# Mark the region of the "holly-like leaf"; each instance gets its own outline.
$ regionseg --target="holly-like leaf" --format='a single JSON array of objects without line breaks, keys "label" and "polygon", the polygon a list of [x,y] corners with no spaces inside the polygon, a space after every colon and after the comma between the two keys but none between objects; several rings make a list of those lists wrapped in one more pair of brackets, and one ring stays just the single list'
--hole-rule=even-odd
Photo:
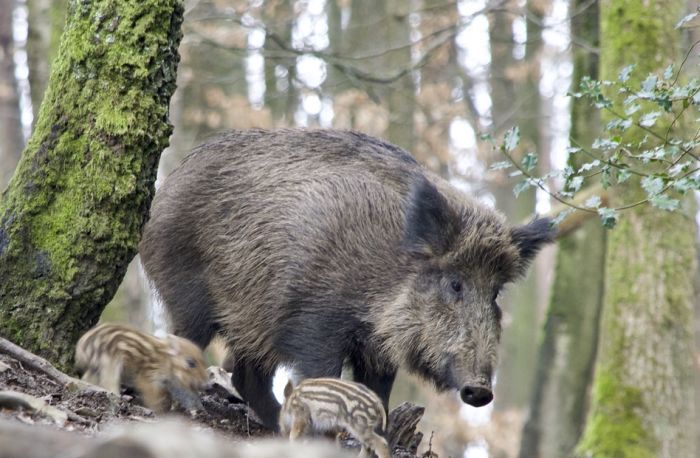
[{"label": "holly-like leaf", "polygon": [[601,164],[599,160],[594,160],[594,161],[586,163],[581,166],[579,170],[579,173],[587,171],[589,171],[595,167],[597,167]]},{"label": "holly-like leaf", "polygon": [[491,164],[489,168],[491,170],[498,170],[507,169],[511,167],[512,163],[509,161],[502,161]]},{"label": "holly-like leaf", "polygon": [[625,114],[628,116],[630,116],[635,113],[641,109],[641,106],[638,104],[632,104],[625,107]]},{"label": "holly-like leaf", "polygon": [[668,81],[669,80],[673,77],[674,70],[673,65],[671,62],[664,71],[663,76],[664,80]]},{"label": "holly-like leaf", "polygon": [[574,192],[578,192],[580,189],[583,183],[584,178],[581,176],[574,176],[574,177],[570,179],[567,183],[567,189]]},{"label": "holly-like leaf", "polygon": [[588,208],[596,208],[600,207],[601,203],[601,201],[600,197],[596,195],[591,197],[584,202],[584,206]]},{"label": "holly-like leaf", "polygon": [[520,139],[520,134],[518,126],[514,126],[505,133],[504,140],[504,147],[506,151],[510,153],[516,148],[519,143]]},{"label": "holly-like leaf", "polygon": [[663,194],[659,194],[661,195],[656,195],[650,198],[650,203],[655,207],[663,210],[672,211],[677,210],[680,206],[679,200],[671,198]]},{"label": "holly-like leaf", "polygon": [[651,74],[643,81],[641,86],[643,95],[647,96],[653,95],[653,91],[655,90],[658,79],[656,75]]},{"label": "holly-like leaf", "polygon": [[618,78],[620,82],[624,82],[628,81],[631,73],[634,69],[636,66],[634,63],[623,68],[620,72],[618,76]]},{"label": "holly-like leaf", "polygon": [[618,220],[618,214],[616,210],[606,207],[598,208],[598,213],[601,219],[601,221],[604,227],[610,229],[614,228]]},{"label": "holly-like leaf", "polygon": [[604,151],[612,150],[616,149],[619,145],[619,141],[615,141],[620,137],[614,137],[609,139],[605,138],[596,138],[592,144],[592,148]]},{"label": "holly-like leaf", "polygon": [[529,188],[531,184],[529,179],[526,179],[519,182],[514,186],[513,191],[514,194],[516,198],[524,191]]},{"label": "holly-like leaf", "polygon": [[641,186],[647,193],[650,196],[656,195],[662,191],[664,187],[664,182],[661,178],[652,176],[645,176],[641,181]]},{"label": "holly-like leaf", "polygon": [[521,162],[522,165],[524,169],[528,172],[529,172],[534,169],[537,165],[538,161],[538,157],[533,153],[527,153],[523,158]]},{"label": "holly-like leaf", "polygon": [[700,182],[697,180],[689,177],[685,177],[677,180],[674,180],[672,185],[675,190],[681,193],[685,193],[690,190],[697,190],[700,186]]},{"label": "holly-like leaf", "polygon": [[669,175],[672,177],[679,175],[679,174],[688,170],[692,164],[688,161],[684,161],[673,166],[668,170]]},{"label": "holly-like leaf", "polygon": [[650,127],[654,125],[657,119],[662,113],[657,111],[658,112],[653,112],[647,113],[642,116],[639,121],[639,124],[644,127]]},{"label": "holly-like leaf", "polygon": [[632,174],[626,169],[618,169],[617,172],[617,182],[620,184],[626,182],[630,178]]}]

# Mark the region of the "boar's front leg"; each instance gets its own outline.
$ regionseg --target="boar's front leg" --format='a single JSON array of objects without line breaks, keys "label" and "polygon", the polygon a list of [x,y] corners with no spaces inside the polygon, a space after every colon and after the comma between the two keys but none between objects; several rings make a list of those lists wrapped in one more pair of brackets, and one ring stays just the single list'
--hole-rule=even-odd
[{"label": "boar's front leg", "polygon": [[366,361],[361,352],[355,352],[350,359],[353,370],[353,375],[355,381],[363,384],[376,393],[382,401],[385,410],[388,415],[388,409],[389,399],[397,371],[394,367],[389,364],[379,367]]},{"label": "boar's front leg", "polygon": [[256,413],[266,427],[274,431],[278,431],[279,425],[278,425],[280,406],[273,394],[272,389],[272,385],[274,373],[270,374],[263,370],[254,363],[246,360],[228,358],[223,367],[228,371],[232,373],[232,383],[243,399]]}]

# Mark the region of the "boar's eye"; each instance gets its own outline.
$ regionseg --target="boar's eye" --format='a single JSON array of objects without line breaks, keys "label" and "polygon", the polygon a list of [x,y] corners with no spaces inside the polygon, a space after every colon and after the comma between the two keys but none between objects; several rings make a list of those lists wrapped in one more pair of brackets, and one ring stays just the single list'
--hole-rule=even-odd
[{"label": "boar's eye", "polygon": [[451,287],[454,292],[459,293],[462,291],[462,285],[461,281],[457,280],[452,280],[451,283]]},{"label": "boar's eye", "polygon": [[195,368],[197,365],[196,361],[192,358],[188,358],[186,361],[189,368]]}]

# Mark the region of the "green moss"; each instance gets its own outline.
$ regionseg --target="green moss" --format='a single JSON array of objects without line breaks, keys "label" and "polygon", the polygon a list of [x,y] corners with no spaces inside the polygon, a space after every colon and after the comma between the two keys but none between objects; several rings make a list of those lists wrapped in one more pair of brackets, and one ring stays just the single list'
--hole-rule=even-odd
[{"label": "green moss", "polygon": [[597,372],[593,397],[597,408],[595,413],[590,417],[586,432],[575,452],[581,456],[592,456],[598,458],[612,457],[619,458],[652,458],[657,455],[653,451],[657,446],[656,441],[649,429],[645,428],[642,416],[646,414],[640,391],[634,387],[626,386],[613,374],[616,372],[604,369]]}]

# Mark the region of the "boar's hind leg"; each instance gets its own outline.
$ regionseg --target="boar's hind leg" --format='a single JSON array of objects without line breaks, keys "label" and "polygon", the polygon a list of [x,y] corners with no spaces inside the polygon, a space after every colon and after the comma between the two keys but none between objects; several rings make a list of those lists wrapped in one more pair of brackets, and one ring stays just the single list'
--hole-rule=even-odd
[{"label": "boar's hind leg", "polygon": [[260,368],[254,363],[244,360],[231,361],[231,358],[227,358],[225,365],[225,369],[232,372],[232,383],[243,399],[256,413],[266,427],[274,431],[278,431],[279,427],[278,423],[279,419],[280,405],[277,401],[272,391],[272,384],[274,373],[270,374]]},{"label": "boar's hind leg", "polygon": [[[166,309],[169,320],[169,332],[192,341],[203,349],[209,344],[217,329],[213,315],[215,304],[207,285],[206,265],[189,239],[180,240],[177,232],[173,232],[179,225],[170,222],[154,227],[148,226],[140,247],[140,253],[144,269],[158,293]],[[174,250],[168,245],[164,245],[166,240],[171,240],[174,246],[189,247]]]}]

